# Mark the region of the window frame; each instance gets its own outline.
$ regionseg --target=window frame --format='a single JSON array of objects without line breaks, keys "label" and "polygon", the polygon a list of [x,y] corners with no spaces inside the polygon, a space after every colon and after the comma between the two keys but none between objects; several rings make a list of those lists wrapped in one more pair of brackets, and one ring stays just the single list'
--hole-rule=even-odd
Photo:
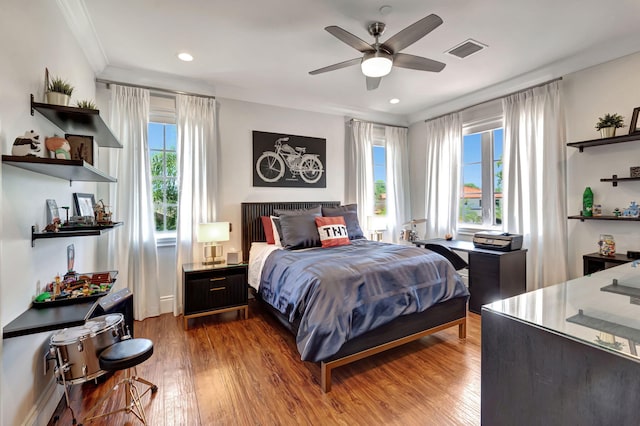
[{"label": "window frame", "polygon": [[[150,108],[147,126],[151,123],[168,124],[172,124],[177,126],[177,114],[175,100],[175,96],[164,94],[151,94],[150,99]],[[162,246],[175,245],[177,237],[177,230],[167,230],[159,231],[155,229],[155,219],[153,225],[155,236],[156,236],[157,246]],[[160,150],[152,150],[148,145],[149,159],[151,159],[151,152]],[[176,141],[176,156],[178,153],[177,139]],[[153,181],[153,177],[151,174],[151,166],[149,178]],[[163,149],[162,152],[174,152]],[[177,210],[179,206],[179,199],[176,205]],[[176,183],[179,179],[179,176],[176,176]],[[176,129],[176,140],[177,138],[177,127]]]},{"label": "window frame", "polygon": [[[504,120],[502,115],[485,118],[472,122],[467,122],[463,124],[460,154],[460,166],[459,170],[460,178],[460,195],[458,199],[458,209],[457,217],[459,215],[464,189],[463,175],[464,165],[463,161],[464,137],[470,135],[477,134],[481,134],[481,153],[482,157],[481,166],[481,175],[483,184],[481,200],[482,216],[482,224],[475,224],[458,221],[457,224],[459,233],[472,233],[483,230],[499,231],[503,230],[503,224],[493,224],[493,218],[495,209],[494,196],[495,185],[494,178],[494,130],[503,129],[503,154],[504,152]],[[486,185],[485,182],[490,182],[490,185]]]},{"label": "window frame", "polygon": [[387,216],[386,212],[388,211],[387,199],[385,196],[385,215],[375,213],[375,207],[376,203],[375,194],[375,187],[376,183],[375,176],[375,168],[376,166],[374,154],[374,147],[383,147],[385,151],[385,161],[384,165],[385,175],[385,189],[387,184],[387,174],[388,170],[386,146],[386,142],[385,131],[384,127],[380,126],[374,126],[373,131],[373,135],[371,143],[372,147],[371,151],[371,155],[373,180],[373,187],[374,191],[372,195],[373,199],[374,211],[370,213],[373,216],[386,218]]}]

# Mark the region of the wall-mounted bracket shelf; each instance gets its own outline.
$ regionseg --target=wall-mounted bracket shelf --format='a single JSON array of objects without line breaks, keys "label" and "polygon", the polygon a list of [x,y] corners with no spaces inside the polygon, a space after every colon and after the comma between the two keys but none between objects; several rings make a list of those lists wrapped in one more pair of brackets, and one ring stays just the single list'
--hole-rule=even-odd
[{"label": "wall-mounted bracket shelf", "polygon": [[13,166],[34,172],[67,180],[72,181],[104,182],[111,183],[117,182],[117,179],[107,175],[83,160],[66,160],[36,157],[32,156],[16,156],[2,155],[2,162]]},{"label": "wall-mounted bracket shelf", "polygon": [[584,148],[605,145],[609,145],[627,142],[636,141],[640,141],[640,132],[635,134],[618,136],[609,138],[602,138],[590,140],[575,142],[567,143],[567,146],[572,147],[578,148],[579,152],[583,152]]},{"label": "wall-mounted bracket shelf", "polygon": [[600,181],[603,182],[612,182],[612,186],[614,187],[618,186],[618,182],[625,181],[640,181],[640,177],[619,177],[616,175],[612,175],[612,178],[601,178]]},{"label": "wall-mounted bracket shelf", "polygon": [[122,148],[122,144],[118,141],[109,128],[104,122],[99,114],[99,110],[79,108],[68,106],[63,106],[34,102],[34,98],[33,94],[30,95],[31,105],[31,116],[37,111],[66,133],[71,134],[92,135],[98,146],[102,147],[117,148]]},{"label": "wall-mounted bracket shelf", "polygon": [[104,233],[116,227],[122,226],[124,222],[116,222],[110,225],[98,226],[90,226],[83,229],[64,230],[64,226],[59,232],[35,232],[35,226],[32,226],[31,231],[31,246],[35,247],[35,240],[40,239],[62,238],[69,237],[94,236],[102,235]]},{"label": "wall-mounted bracket shelf", "polygon": [[640,217],[633,217],[611,216],[595,216],[587,217],[579,215],[572,216],[568,216],[568,219],[577,219],[581,221],[588,220],[608,220],[621,222],[636,221],[640,221]]}]

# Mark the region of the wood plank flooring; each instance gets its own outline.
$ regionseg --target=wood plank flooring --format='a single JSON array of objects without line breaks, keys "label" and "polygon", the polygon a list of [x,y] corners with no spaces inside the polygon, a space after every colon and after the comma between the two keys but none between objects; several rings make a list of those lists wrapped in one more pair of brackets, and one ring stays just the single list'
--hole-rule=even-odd
[{"label": "wood plank flooring", "polygon": [[[320,364],[300,361],[293,337],[252,299],[249,320],[242,320],[233,312],[191,319],[189,330],[184,332],[182,318],[167,314],[135,323],[135,336],[150,338],[154,343],[154,355],[138,367],[138,375],[156,384],[160,388],[156,394],[143,398],[149,425],[396,425],[480,425],[480,316],[468,313],[467,340],[457,338],[458,327],[454,327],[400,347],[334,370],[332,391],[324,395],[320,388]],[[122,376],[122,371],[109,377],[72,386],[70,390],[71,406],[80,422],[85,414]],[[89,424],[94,425],[141,424],[132,414],[119,413]],[[71,425],[72,416],[63,399],[49,425]],[[124,395],[121,387],[99,412],[124,405]]]}]

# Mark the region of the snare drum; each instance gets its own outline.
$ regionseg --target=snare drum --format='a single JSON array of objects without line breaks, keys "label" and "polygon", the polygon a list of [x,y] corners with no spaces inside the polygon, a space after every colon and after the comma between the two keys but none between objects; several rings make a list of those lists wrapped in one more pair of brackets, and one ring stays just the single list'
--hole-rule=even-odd
[{"label": "snare drum", "polygon": [[119,313],[114,313],[97,317],[87,320],[84,325],[65,329],[57,332],[50,338],[50,349],[55,355],[59,370],[58,381],[72,384],[81,383],[99,377],[107,372],[99,368],[99,354],[108,347],[120,341],[124,335],[124,324],[123,315]]}]

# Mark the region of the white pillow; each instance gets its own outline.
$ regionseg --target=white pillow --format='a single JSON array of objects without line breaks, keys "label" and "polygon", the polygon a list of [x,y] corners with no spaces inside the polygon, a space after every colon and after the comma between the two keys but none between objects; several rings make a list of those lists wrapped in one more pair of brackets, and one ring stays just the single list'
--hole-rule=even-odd
[{"label": "white pillow", "polygon": [[274,222],[274,220],[279,220],[279,217],[275,216],[270,216],[271,221],[272,225],[274,240],[275,246],[280,247],[282,247],[281,239],[278,230],[278,228]]}]

